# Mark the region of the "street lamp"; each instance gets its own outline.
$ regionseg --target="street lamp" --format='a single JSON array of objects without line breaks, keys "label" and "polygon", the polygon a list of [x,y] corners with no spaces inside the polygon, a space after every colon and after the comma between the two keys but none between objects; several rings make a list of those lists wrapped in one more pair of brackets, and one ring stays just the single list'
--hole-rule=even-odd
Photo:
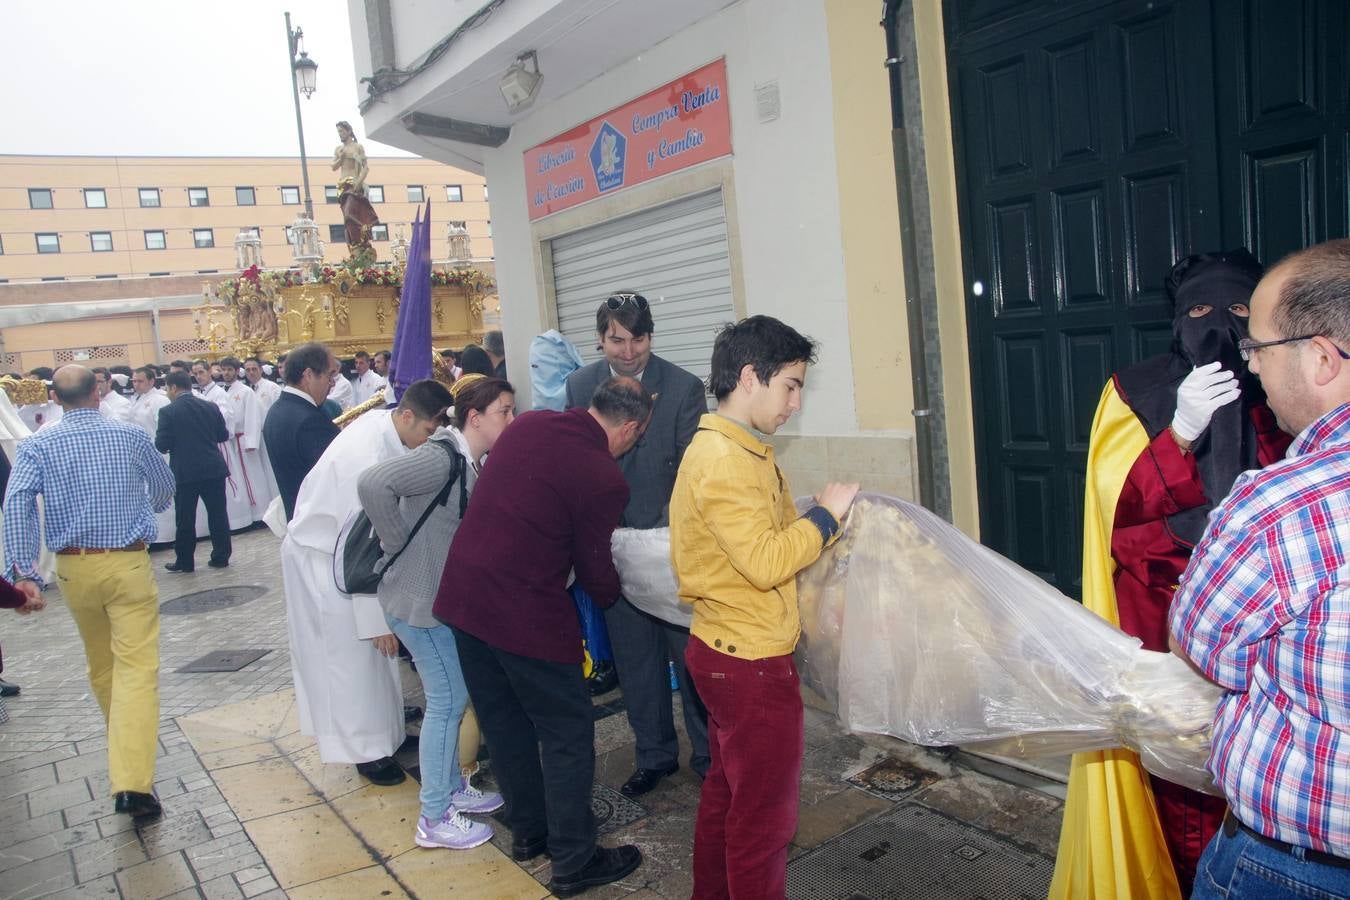
[{"label": "street lamp", "polygon": [[316,79],[317,65],[301,47],[303,32],[299,27],[292,29],[288,11],[285,16],[288,45],[288,60],[291,72],[304,190],[305,215],[312,222],[314,214],[308,174],[299,96],[302,91],[308,100],[316,89]]}]

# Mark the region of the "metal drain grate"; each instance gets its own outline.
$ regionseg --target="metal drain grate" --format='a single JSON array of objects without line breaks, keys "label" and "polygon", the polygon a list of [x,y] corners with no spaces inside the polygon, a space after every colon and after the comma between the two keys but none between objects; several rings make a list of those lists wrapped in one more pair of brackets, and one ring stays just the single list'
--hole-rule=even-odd
[{"label": "metal drain grate", "polygon": [[267,649],[241,649],[233,650],[216,651],[201,657],[178,669],[178,673],[208,673],[235,672],[254,662],[271,651]]},{"label": "metal drain grate", "polygon": [[907,803],[790,862],[788,868],[787,897],[815,900],[881,900],[885,898],[915,898],[919,900],[1032,900],[1046,897],[1053,871],[1053,859],[1032,853],[915,803]]},{"label": "metal drain grate", "polygon": [[591,805],[597,828],[597,834],[607,834],[643,818],[648,814],[645,808],[614,790],[604,785],[594,784],[592,788]]},{"label": "metal drain grate", "polygon": [[241,605],[251,601],[267,592],[267,588],[257,585],[244,585],[205,590],[186,594],[167,601],[160,606],[160,613],[166,615],[188,615],[219,610]]},{"label": "metal drain grate", "polygon": [[883,799],[896,801],[939,780],[941,776],[937,773],[917,765],[892,757],[888,757],[846,780],[852,784]]}]

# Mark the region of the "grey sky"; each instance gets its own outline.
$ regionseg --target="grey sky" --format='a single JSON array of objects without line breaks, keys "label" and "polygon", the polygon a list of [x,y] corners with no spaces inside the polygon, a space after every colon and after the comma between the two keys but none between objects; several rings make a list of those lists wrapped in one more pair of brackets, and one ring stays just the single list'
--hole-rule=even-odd
[{"label": "grey sky", "polygon": [[121,3],[98,0],[0,0],[0,153],[86,155],[299,155],[287,60],[284,11],[304,30],[304,48],[319,65],[316,94],[301,101],[308,155],[326,158],[336,145],[335,121],[350,120],[370,155],[409,155],[363,138],[346,0],[131,0]]}]

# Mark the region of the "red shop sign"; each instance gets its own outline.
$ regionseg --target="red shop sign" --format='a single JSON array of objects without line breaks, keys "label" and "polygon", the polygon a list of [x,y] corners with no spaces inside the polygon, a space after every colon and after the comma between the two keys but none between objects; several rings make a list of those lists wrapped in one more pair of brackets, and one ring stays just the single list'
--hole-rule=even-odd
[{"label": "red shop sign", "polygon": [[534,220],[612,192],[732,153],[725,60],[720,59],[524,152],[529,219]]}]

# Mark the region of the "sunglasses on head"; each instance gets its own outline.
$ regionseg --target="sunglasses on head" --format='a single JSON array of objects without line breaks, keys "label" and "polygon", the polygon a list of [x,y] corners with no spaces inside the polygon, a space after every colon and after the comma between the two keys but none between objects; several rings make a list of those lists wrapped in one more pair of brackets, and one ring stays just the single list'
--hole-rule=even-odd
[{"label": "sunglasses on head", "polygon": [[625,292],[612,295],[605,300],[608,309],[616,311],[630,303],[634,304],[640,312],[648,310],[648,302],[645,297],[639,294],[631,292]]}]

